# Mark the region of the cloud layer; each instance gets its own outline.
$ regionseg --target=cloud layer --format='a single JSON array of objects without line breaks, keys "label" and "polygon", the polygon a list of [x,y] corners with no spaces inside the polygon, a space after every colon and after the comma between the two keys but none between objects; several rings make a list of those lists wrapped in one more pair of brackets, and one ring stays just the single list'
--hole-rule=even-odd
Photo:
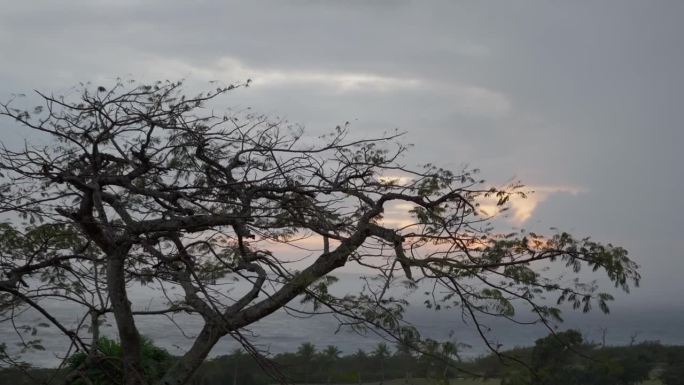
[{"label": "cloud layer", "polygon": [[[347,120],[358,135],[371,135],[396,128],[408,132],[404,139],[417,145],[404,160],[408,165],[431,162],[457,169],[468,164],[483,170],[482,176],[496,185],[516,177],[538,192],[526,200],[513,200],[509,225],[546,228],[553,226],[624,245],[640,258],[646,277],[684,269],[679,232],[684,226],[680,193],[684,187],[680,151],[684,138],[682,101],[684,97],[684,45],[680,44],[684,31],[684,3],[627,1],[544,3],[531,2],[375,1],[330,2],[305,0],[236,2],[192,1],[31,1],[0,0],[0,98],[34,89],[66,93],[77,82],[111,83],[118,76],[148,80],[185,78],[190,89],[204,87],[207,81],[238,82],[253,78],[253,88],[237,91],[224,100],[227,107],[247,107],[304,124],[313,137]],[[0,137],[9,144],[22,142],[8,122],[1,121]]]}]

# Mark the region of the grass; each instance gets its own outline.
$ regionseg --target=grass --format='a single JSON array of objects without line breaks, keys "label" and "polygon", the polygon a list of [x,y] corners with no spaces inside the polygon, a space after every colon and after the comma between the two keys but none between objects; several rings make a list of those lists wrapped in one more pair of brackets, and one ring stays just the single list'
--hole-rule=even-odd
[{"label": "grass", "polygon": [[[396,379],[388,380],[384,381],[383,385],[436,385],[445,384],[441,381],[433,379],[419,378],[411,378],[408,382],[404,379]],[[500,380],[496,379],[483,380],[479,379],[460,379],[456,380],[451,380],[449,385],[499,385]],[[374,382],[372,383],[363,383],[363,385],[379,385],[381,382]]]},{"label": "grass", "polygon": [[[407,382],[405,379],[393,379],[384,381],[383,385],[438,385],[444,383],[433,379],[417,378],[413,378]],[[451,380],[449,385],[499,385],[500,381],[499,379],[490,379],[486,380],[476,379],[460,379],[458,380]],[[663,385],[659,380],[648,380],[641,383],[640,385]],[[380,385],[380,382],[374,382],[372,383],[363,383],[363,385]]]}]

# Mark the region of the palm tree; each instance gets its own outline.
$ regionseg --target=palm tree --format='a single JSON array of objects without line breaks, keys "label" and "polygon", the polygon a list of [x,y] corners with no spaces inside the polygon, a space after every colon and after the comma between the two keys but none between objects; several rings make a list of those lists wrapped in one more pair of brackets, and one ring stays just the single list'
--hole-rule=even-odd
[{"label": "palm tree", "polygon": [[233,363],[234,367],[233,374],[233,385],[237,385],[238,371],[239,366],[243,353],[242,348],[238,348],[233,351],[232,356]]},{"label": "palm tree", "polygon": [[434,375],[436,375],[436,367],[438,363],[440,355],[440,345],[437,341],[427,338],[422,344],[422,353],[419,358],[419,362],[421,367],[421,371],[426,378],[430,378]]},{"label": "palm tree", "polygon": [[394,357],[397,358],[400,366],[405,368],[405,384],[411,382],[412,374],[411,369],[413,366],[414,361],[413,352],[410,343],[406,341],[401,341],[395,344],[395,349]]},{"label": "palm tree", "polygon": [[446,383],[448,383],[448,373],[451,360],[452,356],[455,356],[460,362],[460,358],[458,355],[458,345],[448,341],[441,345],[441,355],[446,362],[445,363],[442,375]]},{"label": "palm tree", "polygon": [[323,356],[327,369],[327,383],[329,384],[331,380],[331,373],[335,363],[339,358],[341,352],[337,346],[332,345],[328,345],[324,351],[322,352]]},{"label": "palm tree", "polygon": [[300,367],[304,368],[304,382],[308,382],[309,374],[310,368],[311,370],[311,365],[315,357],[316,353],[316,346],[308,342],[307,342],[301,344],[297,350],[296,354],[301,361],[302,366]]},{"label": "palm tree", "polygon": [[359,384],[363,383],[362,382],[362,370],[368,358],[368,356],[366,352],[361,349],[358,349],[356,353],[355,352],[353,356],[358,365],[358,377],[357,379]]},{"label": "palm tree", "polygon": [[454,358],[457,363],[461,363],[462,361],[460,354],[460,352],[464,349],[470,348],[471,346],[465,343],[447,341],[441,345],[441,355],[446,362],[444,369],[443,375],[444,379],[448,382],[447,378],[449,366],[450,366]]},{"label": "palm tree", "polygon": [[380,361],[381,371],[381,385],[385,380],[385,372],[384,368],[385,360],[390,356],[390,352],[389,348],[385,342],[380,342],[376,347],[372,353],[373,357]]},{"label": "palm tree", "polygon": [[323,352],[324,356],[325,356],[334,360],[340,357],[341,352],[337,346],[332,345],[328,345],[324,351]]},{"label": "palm tree", "polygon": [[304,362],[309,363],[312,361],[316,353],[316,346],[308,342],[305,343],[302,343],[298,348],[296,353]]}]

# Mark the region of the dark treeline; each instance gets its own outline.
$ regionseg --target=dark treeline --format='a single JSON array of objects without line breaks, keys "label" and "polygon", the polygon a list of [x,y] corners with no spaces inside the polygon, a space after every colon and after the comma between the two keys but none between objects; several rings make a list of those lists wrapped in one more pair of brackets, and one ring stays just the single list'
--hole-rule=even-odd
[{"label": "dark treeline", "polygon": [[[408,385],[414,379],[431,379],[440,384],[458,378],[500,379],[502,385],[543,384],[566,385],[621,385],[638,384],[649,379],[656,379],[665,385],[684,385],[684,346],[670,346],[648,341],[628,346],[604,346],[583,341],[581,333],[570,330],[538,339],[533,347],[517,348],[498,355],[493,354],[472,360],[462,361],[459,355],[460,344],[430,342],[424,345],[423,353],[415,353],[404,347],[380,343],[371,351],[360,350],[344,356],[336,346],[318,347],[310,343],[301,344],[296,351],[278,354],[259,360],[241,350],[206,361],[193,377],[191,385],[262,385],[277,382],[273,376],[274,372],[289,383],[316,383],[320,384],[381,382],[392,379],[405,379]],[[51,383],[59,383],[59,371],[44,369],[19,370],[15,369],[0,371],[0,384],[39,384],[52,377]],[[144,350],[146,371],[163,373],[164,366],[170,366],[176,358],[148,342]],[[107,365],[100,364],[89,372],[88,381],[78,382],[73,385],[92,383],[96,385],[116,384],[119,371],[115,358]],[[110,349],[109,353],[114,356],[118,353],[116,343],[103,339],[103,349]],[[76,355],[69,360],[69,365],[75,365],[83,358]]]},{"label": "dark treeline", "polygon": [[599,344],[583,341],[581,334],[573,329],[545,337],[536,341],[533,347],[518,348],[504,352],[503,356],[491,355],[479,358],[462,366],[487,378],[500,378],[502,385],[543,384],[564,385],[624,385],[639,384],[648,380],[658,380],[665,385],[684,385],[684,346],[664,345],[657,341],[645,341],[627,346],[603,346]]},{"label": "dark treeline", "polygon": [[[276,355],[273,361],[286,377],[294,383],[347,383],[378,382],[388,379],[406,379],[409,385],[412,379],[427,378],[439,383],[458,378],[500,379],[502,385],[543,384],[564,385],[623,385],[638,384],[649,379],[658,379],[665,385],[684,385],[684,346],[668,346],[651,340],[628,346],[603,346],[593,343],[584,342],[578,332],[568,331],[537,340],[534,347],[517,348],[498,355],[492,354],[472,360],[460,361],[457,349],[449,350],[449,344],[434,344],[432,349],[423,354],[412,353],[399,347],[390,352],[387,345],[381,344],[374,351],[366,352],[360,350],[355,353],[341,356],[335,346],[317,350],[310,344],[302,344],[297,352]],[[196,385],[242,384],[260,384],[273,383],[272,379],[263,375],[257,364],[247,355],[242,353],[219,357],[206,363],[195,378]]]},{"label": "dark treeline", "polygon": [[[358,350],[352,354],[343,355],[336,346],[328,346],[319,349],[312,344],[304,343],[294,352],[278,354],[272,358],[273,369],[278,371],[293,383],[350,383],[379,382],[387,379],[406,378],[453,378],[459,374],[455,364],[458,359],[456,350],[449,350],[450,344],[432,344],[432,350],[427,354],[417,355],[402,347],[391,348],[388,344],[380,343],[371,351]],[[263,374],[257,362],[250,356],[241,351],[237,351],[231,355],[216,358],[205,363],[194,379],[196,385],[227,384],[250,384],[273,383],[273,379]]]}]

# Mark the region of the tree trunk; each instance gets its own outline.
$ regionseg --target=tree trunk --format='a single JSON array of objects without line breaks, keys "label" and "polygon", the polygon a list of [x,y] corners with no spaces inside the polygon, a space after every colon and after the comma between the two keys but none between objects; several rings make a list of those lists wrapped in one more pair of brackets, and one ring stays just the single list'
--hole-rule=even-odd
[{"label": "tree trunk", "polygon": [[[231,330],[236,330],[263,318],[279,309],[300,294],[312,283],[318,278],[346,264],[347,258],[366,238],[368,234],[359,231],[327,255],[327,258],[320,258],[297,275],[294,279],[287,283],[274,294],[248,308],[241,310],[237,313],[229,315],[227,319],[219,320],[217,324],[206,323],[190,350],[167,371],[157,385],[181,385],[185,384],[207,356],[211,349],[221,337]],[[305,382],[308,382],[308,371],[305,375]]]},{"label": "tree trunk", "polygon": [[191,377],[199,367],[208,355],[212,348],[225,333],[221,333],[219,328],[216,325],[207,323],[205,324],[190,350],[179,359],[164,375],[161,380],[157,382],[157,385],[181,385],[187,383]]},{"label": "tree trunk", "polygon": [[124,385],[141,385],[145,384],[144,374],[142,366],[141,339],[134,321],[130,303],[127,297],[124,270],[124,264],[126,252],[119,251],[108,256],[107,269],[107,281],[109,294],[122,348],[122,352],[123,373],[125,377]]},{"label": "tree trunk", "polygon": [[233,385],[237,385],[238,371],[238,360],[240,359],[236,357],[235,359],[234,366],[233,381]]},{"label": "tree trunk", "polygon": [[94,310],[90,310],[91,326],[91,336],[92,340],[88,357],[89,359],[93,359],[99,352],[98,350],[99,346],[98,345],[100,336],[99,319],[100,314]]}]

